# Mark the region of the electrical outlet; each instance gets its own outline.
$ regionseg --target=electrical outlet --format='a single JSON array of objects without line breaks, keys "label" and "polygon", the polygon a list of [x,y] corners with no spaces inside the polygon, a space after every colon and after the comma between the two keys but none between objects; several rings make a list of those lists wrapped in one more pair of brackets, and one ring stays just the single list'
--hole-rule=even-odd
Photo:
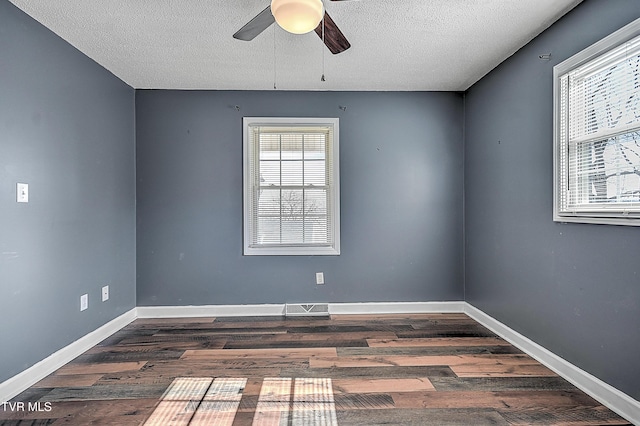
[{"label": "electrical outlet", "polygon": [[324,276],[323,272],[317,272],[316,275],[316,284],[319,285],[323,285],[324,283]]},{"label": "electrical outlet", "polygon": [[102,293],[101,291],[102,297],[102,302],[104,302],[108,300],[109,298],[109,287],[108,285],[102,287]]},{"label": "electrical outlet", "polygon": [[80,301],[80,311],[84,311],[84,310],[88,309],[88,294],[85,294],[81,296]]}]

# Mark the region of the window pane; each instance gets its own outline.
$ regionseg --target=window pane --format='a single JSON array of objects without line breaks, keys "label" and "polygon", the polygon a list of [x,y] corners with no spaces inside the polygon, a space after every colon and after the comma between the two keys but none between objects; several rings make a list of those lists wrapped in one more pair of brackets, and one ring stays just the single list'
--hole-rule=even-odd
[{"label": "window pane", "polygon": [[280,227],[280,218],[264,217],[258,217],[258,226],[257,239],[254,243],[261,244],[280,244],[280,236],[281,232]]},{"label": "window pane", "polygon": [[258,216],[274,216],[279,217],[281,208],[280,193],[280,189],[261,189],[260,192],[258,202]]},{"label": "window pane", "polygon": [[326,173],[326,166],[325,161],[322,160],[318,161],[304,161],[304,184],[307,185],[323,186],[327,184]]},{"label": "window pane", "polygon": [[318,244],[324,244],[328,242],[328,233],[327,216],[319,216],[317,217],[310,217],[306,218],[304,223],[305,229],[304,227],[305,242],[309,243]]},{"label": "window pane", "polygon": [[327,215],[327,191],[324,189],[305,189],[304,193],[305,197],[305,211],[307,215]]},{"label": "window pane", "polygon": [[288,186],[292,185],[301,186],[303,185],[303,161],[284,161],[281,163],[282,171],[282,186]]},{"label": "window pane", "polygon": [[629,134],[610,139],[606,143],[603,150],[604,175],[606,180],[606,197],[608,201],[621,202],[640,202],[640,135],[636,132]]},{"label": "window pane", "polygon": [[259,135],[259,140],[260,160],[280,160],[280,135],[274,134],[267,134],[263,133]]},{"label": "window pane", "polygon": [[325,159],[326,145],[326,134],[309,134],[304,136],[304,159]]},{"label": "window pane", "polygon": [[302,158],[303,139],[302,135],[298,134],[281,134],[282,148],[282,160],[301,160]]},{"label": "window pane", "polygon": [[300,244],[305,242],[303,238],[303,218],[300,216],[287,216],[285,219],[283,216],[282,227],[282,238],[281,243],[286,244]]},{"label": "window pane", "polygon": [[305,189],[305,206],[307,213],[305,217],[305,242],[320,244],[329,242],[330,240],[328,233],[329,228],[328,224],[327,207],[327,190],[323,189]]},{"label": "window pane", "polygon": [[260,186],[269,186],[273,185],[280,186],[280,161],[260,161]]},{"label": "window pane", "polygon": [[303,195],[302,190],[283,190],[281,199],[282,237],[282,243],[303,243],[303,218],[305,211],[303,200]]},{"label": "window pane", "polygon": [[293,220],[294,218],[303,216],[304,212],[303,197],[302,190],[282,190],[281,201],[281,214],[284,219],[289,220]]}]

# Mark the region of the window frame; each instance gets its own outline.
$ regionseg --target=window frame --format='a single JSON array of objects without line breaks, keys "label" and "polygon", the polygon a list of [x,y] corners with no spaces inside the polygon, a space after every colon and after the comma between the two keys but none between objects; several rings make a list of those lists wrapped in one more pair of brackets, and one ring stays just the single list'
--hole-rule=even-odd
[{"label": "window frame", "polygon": [[[600,57],[639,36],[640,36],[640,19],[638,19],[590,46],[557,65],[553,69],[553,203],[553,220],[557,222],[568,222],[636,226],[640,226],[640,208],[633,205],[633,210],[625,209],[623,203],[614,203],[610,205],[598,204],[599,207],[585,208],[563,209],[562,198],[568,196],[569,188],[565,189],[569,173],[569,154],[563,151],[571,146],[569,141],[562,143],[562,127],[563,111],[568,115],[568,109],[562,105],[562,89],[561,78],[574,70],[591,62],[597,61]],[[566,124],[565,128],[569,128],[571,124]]]},{"label": "window frame", "polygon": [[[302,255],[306,256],[323,255],[340,255],[340,184],[339,161],[339,118],[326,118],[276,117],[243,117],[243,255]],[[332,165],[328,168],[331,172],[330,183],[330,201],[326,213],[331,216],[332,225],[331,230],[332,243],[326,245],[286,244],[261,246],[253,244],[253,214],[251,157],[256,154],[250,133],[253,126],[292,127],[330,127],[332,134],[330,142],[329,155],[325,160]]]}]

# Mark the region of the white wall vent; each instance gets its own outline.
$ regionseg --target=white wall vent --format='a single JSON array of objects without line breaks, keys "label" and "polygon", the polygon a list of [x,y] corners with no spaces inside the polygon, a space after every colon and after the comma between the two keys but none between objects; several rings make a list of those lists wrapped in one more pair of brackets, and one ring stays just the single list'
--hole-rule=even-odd
[{"label": "white wall vent", "polygon": [[322,303],[318,304],[285,304],[285,316],[329,316],[329,311],[327,303]]}]

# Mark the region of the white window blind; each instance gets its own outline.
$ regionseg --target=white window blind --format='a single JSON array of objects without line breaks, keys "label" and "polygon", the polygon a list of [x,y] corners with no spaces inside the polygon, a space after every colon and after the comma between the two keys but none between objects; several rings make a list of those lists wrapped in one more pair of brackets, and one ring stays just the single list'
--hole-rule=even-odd
[{"label": "white window blind", "polygon": [[[631,26],[626,28],[554,68],[556,141],[555,155],[556,173],[555,219],[563,221],[572,218],[578,218],[574,221],[639,225],[635,219],[640,217],[640,36],[631,32]],[[636,21],[634,32],[639,32],[640,26]],[[610,220],[606,218],[616,218],[624,220]]]},{"label": "white window blind", "polygon": [[337,119],[244,118],[245,180],[244,186],[245,218],[244,254],[288,255],[339,254],[339,192]]}]

